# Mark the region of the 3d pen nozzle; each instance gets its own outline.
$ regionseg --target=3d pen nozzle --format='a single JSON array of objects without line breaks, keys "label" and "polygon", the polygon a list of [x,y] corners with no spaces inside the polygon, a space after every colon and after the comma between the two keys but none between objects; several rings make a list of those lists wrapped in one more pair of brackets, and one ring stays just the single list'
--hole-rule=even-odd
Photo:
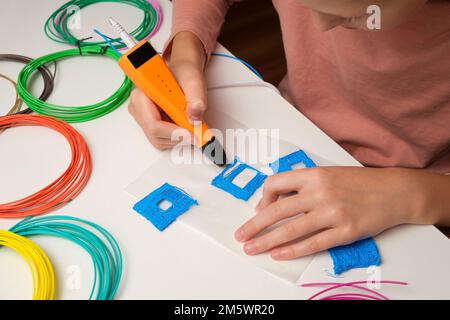
[{"label": "3d pen nozzle", "polygon": [[220,141],[213,137],[209,142],[205,144],[202,148],[203,153],[215,164],[218,166],[222,167],[226,165],[227,161],[227,159],[226,154]]}]

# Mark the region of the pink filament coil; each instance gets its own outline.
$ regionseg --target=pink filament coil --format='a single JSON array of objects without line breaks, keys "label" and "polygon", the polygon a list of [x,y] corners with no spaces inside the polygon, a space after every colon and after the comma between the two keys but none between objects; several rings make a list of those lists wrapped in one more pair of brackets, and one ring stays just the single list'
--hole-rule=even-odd
[{"label": "pink filament coil", "polygon": [[148,0],[148,1],[154,8],[157,14],[157,21],[155,26],[151,33],[145,38],[148,39],[149,39],[153,37],[159,30],[162,24],[163,20],[163,12],[160,4],[158,0]]},{"label": "pink filament coil", "polygon": [[[388,297],[378,292],[377,291],[361,285],[369,283],[374,284],[382,284],[401,285],[405,286],[409,284],[405,282],[395,281],[354,281],[356,282],[340,283],[312,283],[302,284],[301,287],[328,287],[320,291],[307,299],[310,300],[390,300]],[[364,291],[364,293],[358,292],[351,292],[345,293],[331,294],[325,295],[325,294],[337,289],[347,287]]]}]

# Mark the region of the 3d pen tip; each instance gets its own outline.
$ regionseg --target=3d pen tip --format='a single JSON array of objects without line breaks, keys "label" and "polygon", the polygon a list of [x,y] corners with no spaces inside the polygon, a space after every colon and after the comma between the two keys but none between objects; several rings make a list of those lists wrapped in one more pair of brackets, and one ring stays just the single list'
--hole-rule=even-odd
[{"label": "3d pen tip", "polygon": [[109,17],[108,20],[110,24],[110,25],[114,27],[117,23],[112,17]]},{"label": "3d pen tip", "polygon": [[204,154],[215,164],[218,166],[222,167],[226,165],[227,161],[226,153],[225,152],[222,145],[221,144],[214,136],[208,143],[204,145],[202,149]]}]

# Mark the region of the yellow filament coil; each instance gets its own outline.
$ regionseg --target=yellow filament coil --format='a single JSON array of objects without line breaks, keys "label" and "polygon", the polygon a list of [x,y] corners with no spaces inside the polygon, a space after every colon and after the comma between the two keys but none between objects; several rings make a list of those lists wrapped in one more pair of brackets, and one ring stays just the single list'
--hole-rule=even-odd
[{"label": "yellow filament coil", "polygon": [[32,273],[33,283],[33,300],[52,300],[54,296],[55,286],[55,277],[53,268],[47,256],[36,243],[26,238],[11,232],[4,230],[0,230],[0,247],[3,246],[8,247],[20,254],[27,263]]}]

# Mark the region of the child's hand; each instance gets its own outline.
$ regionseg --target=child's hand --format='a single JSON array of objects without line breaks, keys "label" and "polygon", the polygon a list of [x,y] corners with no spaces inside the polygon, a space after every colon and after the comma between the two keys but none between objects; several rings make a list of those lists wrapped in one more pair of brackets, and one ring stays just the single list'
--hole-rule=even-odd
[{"label": "child's hand", "polygon": [[[185,94],[187,101],[187,112],[188,116],[193,122],[201,120],[206,109],[206,86],[203,72],[206,58],[203,46],[199,39],[193,34],[189,32],[181,32],[173,39],[172,50],[169,65],[171,70]],[[130,98],[129,111],[142,128],[150,142],[157,148],[161,150],[172,148],[182,141],[193,141],[191,133],[186,130],[180,128],[169,120],[164,118],[159,108],[138,89],[135,89],[132,93]],[[181,140],[176,140],[172,139],[172,135],[176,129],[184,131],[185,135]]]},{"label": "child's hand", "polygon": [[[448,209],[450,198],[449,177],[415,170],[401,169],[380,169],[338,167],[301,169],[268,177],[263,188],[263,197],[256,209],[256,215],[235,232],[235,236],[238,241],[245,242],[244,250],[249,256],[269,251],[273,259],[280,260],[291,259],[312,254],[340,245],[348,244],[360,239],[375,235],[391,227],[404,223],[431,224],[450,220]],[[291,219],[280,225],[275,224],[287,218]],[[296,194],[285,197],[278,197],[292,192]],[[268,227],[273,227],[270,231],[263,233]]]}]

